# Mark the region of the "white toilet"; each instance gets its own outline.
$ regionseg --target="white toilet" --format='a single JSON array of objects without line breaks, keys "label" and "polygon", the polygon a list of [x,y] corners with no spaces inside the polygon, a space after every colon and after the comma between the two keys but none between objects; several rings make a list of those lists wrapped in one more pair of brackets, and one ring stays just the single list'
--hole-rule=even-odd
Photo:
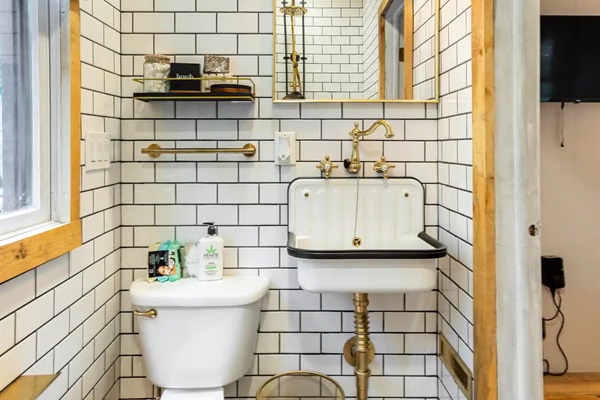
[{"label": "white toilet", "polygon": [[257,339],[261,301],[268,291],[269,280],[264,277],[225,277],[222,281],[202,282],[195,279],[184,279],[170,283],[149,283],[144,280],[133,282],[130,291],[131,301],[139,326],[143,357],[149,379],[154,385],[163,388],[162,400],[224,400],[223,386],[242,378],[252,365]]}]

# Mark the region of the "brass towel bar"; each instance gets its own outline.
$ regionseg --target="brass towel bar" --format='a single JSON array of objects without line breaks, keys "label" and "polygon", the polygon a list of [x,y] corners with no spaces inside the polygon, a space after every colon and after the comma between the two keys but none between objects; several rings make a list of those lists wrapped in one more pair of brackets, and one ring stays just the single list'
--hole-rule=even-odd
[{"label": "brass towel bar", "polygon": [[142,154],[146,154],[153,158],[157,158],[164,154],[243,154],[247,157],[253,157],[256,153],[256,147],[252,144],[247,144],[242,148],[163,148],[157,144],[152,144],[147,148],[142,149]]}]

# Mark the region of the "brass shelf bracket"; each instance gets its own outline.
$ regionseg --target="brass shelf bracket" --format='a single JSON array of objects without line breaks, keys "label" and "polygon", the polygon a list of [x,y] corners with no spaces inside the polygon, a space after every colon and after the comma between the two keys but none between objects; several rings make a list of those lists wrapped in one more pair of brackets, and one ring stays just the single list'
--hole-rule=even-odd
[{"label": "brass shelf bracket", "polygon": [[247,144],[242,148],[163,148],[157,144],[152,144],[147,148],[142,149],[141,153],[149,156],[153,158],[157,158],[164,154],[242,154],[248,157],[253,157],[256,153],[256,147],[252,144]]}]

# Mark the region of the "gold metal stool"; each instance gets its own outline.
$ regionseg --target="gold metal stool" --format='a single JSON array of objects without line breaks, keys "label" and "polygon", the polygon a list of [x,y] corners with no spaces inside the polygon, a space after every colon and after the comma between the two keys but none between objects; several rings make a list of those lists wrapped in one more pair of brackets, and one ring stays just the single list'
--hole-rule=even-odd
[{"label": "gold metal stool", "polygon": [[345,400],[345,394],[343,389],[339,383],[327,375],[318,372],[310,371],[291,371],[276,375],[270,378],[261,385],[257,391],[256,400],[279,400],[302,399]]}]

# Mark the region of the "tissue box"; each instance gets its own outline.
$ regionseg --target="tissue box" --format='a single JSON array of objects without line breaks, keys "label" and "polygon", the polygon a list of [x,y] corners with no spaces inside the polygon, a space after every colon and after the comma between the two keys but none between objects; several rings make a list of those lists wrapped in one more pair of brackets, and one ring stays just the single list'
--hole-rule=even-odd
[{"label": "tissue box", "polygon": [[[202,76],[200,64],[182,63],[172,63],[169,78],[201,78]],[[201,92],[201,80],[171,80],[171,92]]]}]

